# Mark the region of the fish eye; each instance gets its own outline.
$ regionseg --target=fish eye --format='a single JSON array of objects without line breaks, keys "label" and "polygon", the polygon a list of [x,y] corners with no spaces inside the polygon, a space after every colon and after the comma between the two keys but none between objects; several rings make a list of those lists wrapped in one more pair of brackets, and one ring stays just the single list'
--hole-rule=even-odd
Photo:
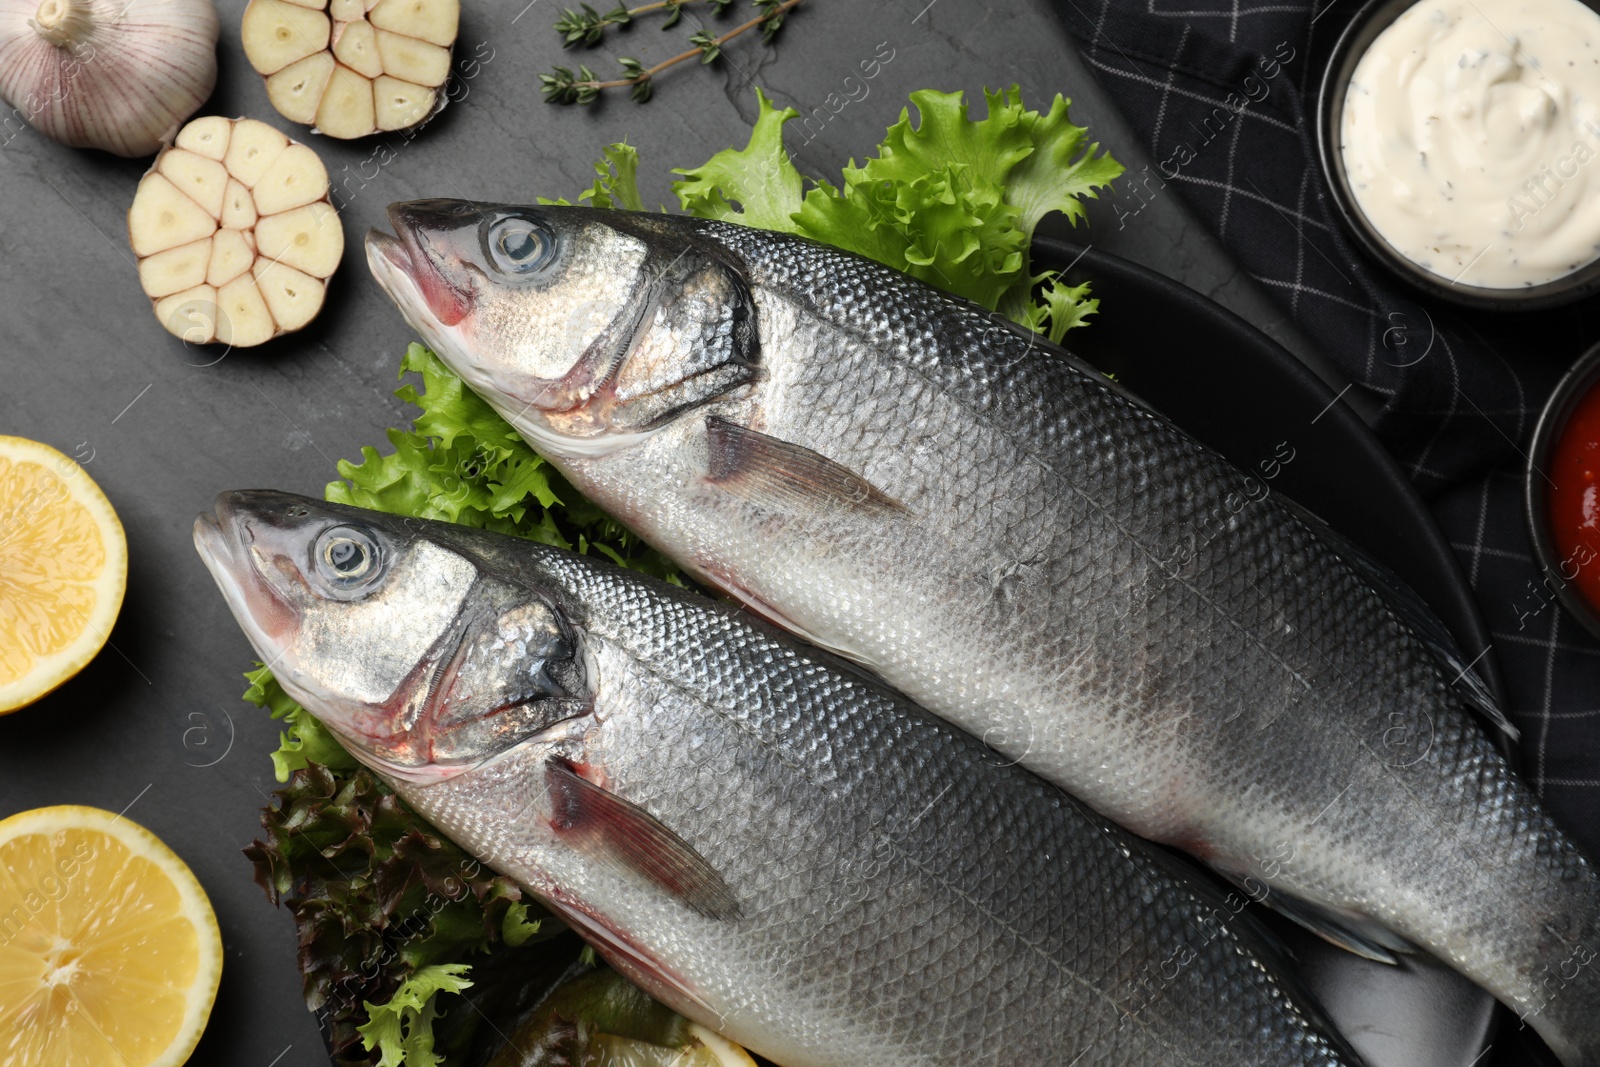
[{"label": "fish eye", "polygon": [[546,267],[553,257],[555,248],[555,237],[542,223],[526,218],[511,215],[494,222],[487,231],[486,240],[488,253],[496,267],[506,273],[523,275],[532,273]]},{"label": "fish eye", "polygon": [[319,536],[315,549],[315,564],[320,575],[336,589],[347,590],[364,585],[378,574],[381,556],[378,544],[368,533],[353,526],[338,526],[326,530]]}]

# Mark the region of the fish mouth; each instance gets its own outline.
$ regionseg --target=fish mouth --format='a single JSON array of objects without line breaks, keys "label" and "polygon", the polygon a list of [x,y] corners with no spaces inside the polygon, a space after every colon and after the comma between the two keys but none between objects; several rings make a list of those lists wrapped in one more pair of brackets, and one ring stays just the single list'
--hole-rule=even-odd
[{"label": "fish mouth", "polygon": [[231,547],[224,533],[215,512],[202,511],[196,518],[193,529],[193,538],[197,551],[209,569],[215,575],[218,561],[231,555]]},{"label": "fish mouth", "polygon": [[292,639],[298,624],[297,613],[278,594],[261,573],[249,544],[254,540],[246,512],[241,507],[247,494],[237,491],[219,493],[211,511],[201,511],[194,522],[192,534],[196,551],[212,576],[236,620],[257,653],[269,663],[279,657]]},{"label": "fish mouth", "polygon": [[[433,312],[431,301],[419,281],[419,277],[437,277],[437,273],[427,261],[425,255],[414,255],[412,247],[398,237],[374,229],[369,231],[365,241],[369,271],[415,331],[429,338],[445,325]],[[419,257],[424,263],[420,271],[417,264]]]},{"label": "fish mouth", "polygon": [[[193,539],[197,552],[226,596],[230,587],[237,588],[239,572],[253,569],[238,535],[240,529],[234,499],[237,494],[225,491],[214,500],[212,509],[198,513],[193,526]],[[230,607],[235,602],[230,596]]]},{"label": "fish mouth", "polygon": [[389,270],[397,271],[408,277],[413,268],[409,249],[399,238],[374,228],[369,230],[365,240],[369,269],[381,283],[386,283]]},{"label": "fish mouth", "polygon": [[[369,270],[409,326],[435,353],[446,357],[454,365],[471,367],[470,346],[462,336],[468,326],[459,296],[447,287],[424,251],[384,232],[374,229],[368,233],[365,241]],[[444,293],[443,304],[448,314],[455,317],[454,325],[448,324],[435,310],[435,297]]]},{"label": "fish mouth", "polygon": [[[410,204],[392,204],[388,212],[398,237],[377,229],[369,230],[365,242],[369,270],[410,326],[449,367],[473,389],[491,398],[516,396],[516,391],[480,361],[465,333],[470,323],[449,324],[435,311],[433,293],[446,288],[429,252],[421,243]],[[564,381],[534,381],[534,399],[521,405],[525,416],[518,429],[538,439],[547,450],[562,453],[565,439],[546,430],[542,425],[527,426],[529,419],[542,424],[547,396],[563,397]],[[447,303],[447,312],[455,313],[455,304]],[[586,371],[581,367],[572,372],[580,376]],[[577,402],[565,401],[569,408]],[[450,290],[452,301],[458,297]]]},{"label": "fish mouth", "polygon": [[[426,308],[437,328],[456,327],[472,310],[472,294],[451,283],[439,267],[447,256],[428,235],[432,233],[448,233],[462,228],[462,219],[471,211],[466,202],[427,200],[390,204],[387,212],[394,235],[373,228],[365,238],[369,269],[409,320],[411,311]],[[403,279],[409,286],[395,284]]]}]

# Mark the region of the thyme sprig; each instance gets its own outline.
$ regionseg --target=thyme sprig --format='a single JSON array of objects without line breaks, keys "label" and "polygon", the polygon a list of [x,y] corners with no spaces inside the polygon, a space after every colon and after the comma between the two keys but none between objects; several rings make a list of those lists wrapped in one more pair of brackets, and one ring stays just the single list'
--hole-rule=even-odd
[{"label": "thyme sprig", "polygon": [[[562,104],[590,104],[604,91],[617,88],[629,88],[631,98],[640,103],[652,97],[654,77],[667,69],[697,57],[703,65],[720,59],[725,43],[759,26],[763,42],[769,42],[782,26],[786,15],[802,0],[752,0],[760,14],[719,36],[704,28],[689,36],[692,48],[649,67],[634,57],[621,57],[618,61],[622,69],[621,78],[603,79],[587,65],[579,65],[576,71],[560,66],[539,76],[546,102]],[[632,9],[621,5],[603,15],[587,4],[581,5],[581,11],[568,10],[555,26],[567,47],[580,43],[591,45],[599,41],[608,26],[625,26],[641,14],[662,10],[670,12],[663,28],[676,24],[684,6],[697,2],[711,6],[720,15],[734,0],[664,0]]]},{"label": "thyme sprig", "polygon": [[602,14],[586,2],[577,9],[567,9],[556,23],[556,31],[562,35],[564,46],[571,47],[579,44],[590,46],[599,43],[608,27],[627,27],[638,17],[661,11],[667,14],[660,27],[663,31],[679,23],[684,7],[697,3],[710,8],[713,17],[722,15],[735,0],[658,0],[632,9],[620,2],[616,8]]}]

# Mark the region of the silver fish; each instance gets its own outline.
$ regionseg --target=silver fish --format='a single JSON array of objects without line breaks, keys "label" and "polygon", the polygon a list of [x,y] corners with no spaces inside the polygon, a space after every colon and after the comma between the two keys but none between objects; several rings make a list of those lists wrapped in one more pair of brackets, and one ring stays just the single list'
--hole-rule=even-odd
[{"label": "silver fish", "polygon": [[788,1067],[1294,1065],[1349,1066],[1357,1062],[1273,964],[1236,895],[1225,899],[1165,856],[901,697],[725,605],[602,562],[465,527],[398,518],[271,492],[226,493],[195,525],[195,542],[246,634],[284,687],[442,832],[549,903],[617,968],[669,1006]]},{"label": "silver fish", "polygon": [[1499,713],[1427,608],[1321,523],[1246,476],[1072,355],[986,312],[862,258],[782,234],[677,216],[422,200],[390,208],[397,236],[368,236],[370,268],[416,330],[584,493],[692,573],[785,627],[852,660],[1142,836],[1185,849],[1336,943],[1385,962],[1420,945],[1486,988],[1538,1030],[1567,1065],[1600,1065],[1600,877],[1504,763],[1468,709]]}]

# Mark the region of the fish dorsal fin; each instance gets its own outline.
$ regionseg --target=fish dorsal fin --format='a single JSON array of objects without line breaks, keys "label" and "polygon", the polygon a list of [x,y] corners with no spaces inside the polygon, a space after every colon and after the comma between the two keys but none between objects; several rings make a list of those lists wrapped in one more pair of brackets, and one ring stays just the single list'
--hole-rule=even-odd
[{"label": "fish dorsal fin", "polygon": [[883,516],[906,513],[906,507],[854,472],[819,453],[711,415],[706,422],[709,459],[708,481],[741,498],[774,510],[811,513],[844,511]]},{"label": "fish dorsal fin", "polygon": [[722,920],[740,918],[740,904],[722,877],[685,841],[649,813],[581,777],[567,764],[552,759],[545,764],[545,782],[552,804],[551,825],[565,842],[595,861],[614,870],[642,875],[707,918]]},{"label": "fish dorsal fin", "polygon": [[1465,701],[1515,742],[1521,733],[1506,717],[1482,678],[1461,653],[1450,631],[1419,595],[1399,576],[1302,505],[1280,495],[1278,500],[1310,527],[1350,566],[1383,597],[1397,617],[1418,636],[1439,662],[1454,688]]}]

